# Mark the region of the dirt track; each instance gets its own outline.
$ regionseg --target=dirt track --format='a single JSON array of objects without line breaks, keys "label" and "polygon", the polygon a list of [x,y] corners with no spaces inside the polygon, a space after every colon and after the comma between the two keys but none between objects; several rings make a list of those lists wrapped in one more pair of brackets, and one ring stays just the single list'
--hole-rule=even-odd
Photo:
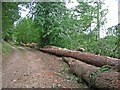
[{"label": "dirt track", "polygon": [[61,67],[66,63],[59,59],[61,58],[49,54],[43,53],[41,52],[36,50],[20,47],[13,47],[13,52],[8,58],[4,58],[4,56],[3,55],[2,68],[3,72],[2,79],[3,85],[2,83],[3,88],[59,88],[87,88],[87,86],[81,83],[82,84],[77,83],[75,79],[74,78],[72,79],[70,78],[69,73],[61,73]]}]

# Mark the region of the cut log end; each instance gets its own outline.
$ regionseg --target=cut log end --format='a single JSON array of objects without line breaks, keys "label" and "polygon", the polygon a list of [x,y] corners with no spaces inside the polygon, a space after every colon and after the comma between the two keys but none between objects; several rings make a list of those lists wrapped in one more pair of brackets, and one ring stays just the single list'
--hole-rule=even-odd
[{"label": "cut log end", "polygon": [[76,60],[76,59],[64,57],[63,59],[68,62],[68,63],[70,67],[70,71],[75,74],[80,78],[81,78],[85,81],[87,82],[88,86],[93,87],[93,88],[102,90],[103,89],[112,90],[110,89],[114,90],[118,90],[116,89],[120,90],[117,88],[120,88],[120,77],[119,79],[120,73],[118,72],[110,70],[112,71],[107,70],[104,66],[102,69],[98,67],[92,66],[94,65],[87,64],[83,62]]}]

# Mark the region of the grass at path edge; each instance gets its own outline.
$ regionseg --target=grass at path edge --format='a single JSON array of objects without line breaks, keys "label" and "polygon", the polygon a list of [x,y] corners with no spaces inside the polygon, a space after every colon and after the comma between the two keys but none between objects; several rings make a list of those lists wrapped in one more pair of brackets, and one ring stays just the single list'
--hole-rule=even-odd
[{"label": "grass at path edge", "polygon": [[[2,54],[2,55],[7,56],[12,52],[12,48],[10,46],[7,42],[2,42],[2,48],[1,46],[0,50]],[[0,45],[1,45],[1,44],[0,43]]]}]

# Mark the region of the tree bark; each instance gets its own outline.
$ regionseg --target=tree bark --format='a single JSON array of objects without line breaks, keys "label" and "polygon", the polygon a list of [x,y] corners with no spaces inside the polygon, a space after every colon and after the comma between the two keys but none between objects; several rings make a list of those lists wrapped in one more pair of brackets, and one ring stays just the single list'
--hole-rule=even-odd
[{"label": "tree bark", "polygon": [[76,59],[80,59],[79,60],[87,63],[93,65],[100,67],[104,65],[109,65],[115,68],[119,71],[120,71],[120,59],[108,57],[109,56],[101,56],[93,54],[83,52],[71,50],[61,48],[53,46],[47,46],[45,47],[40,49],[41,51],[50,53],[55,54],[60,56],[71,57]]},{"label": "tree bark", "polygon": [[100,68],[98,67],[92,66],[94,65],[87,64],[83,62],[73,59],[74,58],[63,57],[64,60],[69,64],[71,72],[77,75],[78,77],[83,79],[89,86],[90,87],[94,88],[98,90],[104,90],[102,89],[111,90],[119,90],[120,88],[120,80],[119,75],[120,77],[120,72],[112,71],[100,72]]}]

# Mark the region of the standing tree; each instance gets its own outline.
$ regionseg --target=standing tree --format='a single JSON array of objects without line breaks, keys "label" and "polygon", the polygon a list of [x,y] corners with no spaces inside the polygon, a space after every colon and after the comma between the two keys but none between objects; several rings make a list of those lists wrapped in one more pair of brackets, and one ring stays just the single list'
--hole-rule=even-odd
[{"label": "standing tree", "polygon": [[14,2],[15,3],[11,2],[2,2],[2,27],[3,31],[2,29],[3,32],[2,36],[3,40],[8,41],[12,39],[12,35],[13,31],[12,27],[13,27],[15,21],[20,18],[18,4],[20,3]]},{"label": "standing tree", "polygon": [[65,7],[63,3],[56,3],[46,2],[48,3],[42,2],[43,3],[38,2],[33,9],[33,13],[32,13],[34,16],[34,20],[36,23],[36,25],[40,27],[43,31],[42,35],[43,33],[43,36],[41,38],[42,42],[41,40],[41,46],[43,46],[49,44],[50,44],[50,42],[52,35],[51,37],[49,36],[53,30],[54,28],[58,27],[61,22],[63,18],[62,18],[65,13]]}]

